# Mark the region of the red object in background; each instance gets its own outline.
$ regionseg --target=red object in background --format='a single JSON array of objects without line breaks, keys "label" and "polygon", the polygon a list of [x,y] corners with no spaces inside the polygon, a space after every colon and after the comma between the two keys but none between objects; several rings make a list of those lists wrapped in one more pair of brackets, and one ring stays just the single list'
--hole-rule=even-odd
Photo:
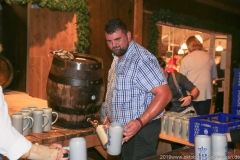
[{"label": "red object in background", "polygon": [[169,72],[177,72],[176,67],[177,69],[177,62],[176,64],[177,59],[174,57],[172,57],[168,62],[166,67],[166,71]]}]

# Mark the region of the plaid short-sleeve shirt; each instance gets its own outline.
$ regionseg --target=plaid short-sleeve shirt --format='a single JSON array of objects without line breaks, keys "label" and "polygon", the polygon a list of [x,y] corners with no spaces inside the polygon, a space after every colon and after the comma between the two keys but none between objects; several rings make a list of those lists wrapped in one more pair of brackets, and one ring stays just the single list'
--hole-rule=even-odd
[{"label": "plaid short-sleeve shirt", "polygon": [[[167,80],[161,71],[157,60],[155,56],[153,55],[143,47],[132,41],[130,44],[128,50],[122,59],[118,64],[118,57],[115,55],[112,64],[108,74],[108,81],[106,97],[105,103],[106,111],[111,122],[115,121],[125,125],[133,119],[140,117],[150,104],[155,96],[151,92],[152,89],[158,86],[162,85],[167,84]],[[162,113],[156,117],[154,119],[161,117]]]}]

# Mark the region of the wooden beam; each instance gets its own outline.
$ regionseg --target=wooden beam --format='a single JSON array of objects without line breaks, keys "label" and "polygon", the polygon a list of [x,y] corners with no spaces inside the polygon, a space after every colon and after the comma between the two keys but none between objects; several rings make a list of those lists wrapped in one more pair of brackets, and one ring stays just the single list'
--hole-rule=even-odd
[{"label": "wooden beam", "polygon": [[143,18],[143,0],[134,0],[134,24],[133,28],[134,32],[133,30],[133,40],[139,44],[142,45],[142,34]]},{"label": "wooden beam", "polygon": [[231,66],[231,62],[232,46],[232,35],[227,35],[227,41],[226,56],[225,55],[226,59],[226,66],[225,70],[224,85],[224,94],[223,111],[225,113],[229,113],[229,104],[230,88],[230,80]]}]

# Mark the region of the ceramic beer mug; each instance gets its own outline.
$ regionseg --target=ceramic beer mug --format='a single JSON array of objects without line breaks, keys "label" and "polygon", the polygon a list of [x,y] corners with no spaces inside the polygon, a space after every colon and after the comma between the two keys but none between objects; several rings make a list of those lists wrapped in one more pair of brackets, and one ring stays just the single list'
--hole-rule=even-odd
[{"label": "ceramic beer mug", "polygon": [[[28,128],[30,120],[29,117],[24,117],[22,113],[18,112],[19,113],[13,113],[11,116],[12,125],[20,134],[24,134],[22,133]],[[27,121],[26,125],[22,125],[24,124],[24,120],[28,120]]]},{"label": "ceramic beer mug", "polygon": [[189,119],[182,119],[182,120],[181,124],[182,122],[181,126],[182,130],[181,137],[183,140],[187,140],[188,142],[189,138]]},{"label": "ceramic beer mug", "polygon": [[174,123],[174,137],[179,138],[181,138],[182,127],[181,122],[182,122],[182,118],[178,117],[180,118],[175,118]]},{"label": "ceramic beer mug", "polygon": [[174,121],[176,117],[179,117],[175,115],[171,115],[170,117],[169,115],[168,122],[168,129],[167,134],[171,136],[174,136]]},{"label": "ceramic beer mug", "polygon": [[[32,112],[34,111],[30,108],[22,108],[20,112],[23,111],[28,111],[30,113],[30,117],[34,118],[33,117]],[[32,131],[32,127],[30,127],[29,130],[30,133]],[[32,126],[33,126],[33,125],[32,124]]]},{"label": "ceramic beer mug", "polygon": [[85,138],[81,137],[78,137],[70,139],[69,146],[67,147],[62,147],[64,148],[68,150],[69,150],[70,154],[69,158],[71,159],[69,160],[87,160],[87,149],[86,142]]},{"label": "ceramic beer mug", "polygon": [[33,111],[37,109],[39,109],[35,106],[28,106],[27,108],[31,109]]},{"label": "ceramic beer mug", "polygon": [[21,110],[20,112],[22,113],[24,117],[29,118],[29,121],[28,119],[24,119],[23,122],[23,126],[24,126],[28,125],[26,124],[29,123],[28,127],[23,131],[23,136],[25,136],[29,135],[30,129],[33,125],[34,121],[32,117],[31,116],[31,112],[30,112],[26,110]]},{"label": "ceramic beer mug", "polygon": [[88,118],[87,121],[91,123],[96,130],[96,132],[104,148],[107,148],[107,153],[111,155],[119,155],[121,152],[121,150],[123,142],[122,140],[123,136],[123,127],[120,123],[114,122],[112,122],[107,130],[105,130],[103,125],[98,125],[98,121],[97,120],[91,121],[91,118]]},{"label": "ceramic beer mug", "polygon": [[169,115],[168,114],[164,114],[161,118],[161,133],[163,134],[167,134],[168,130],[168,121]]},{"label": "ceramic beer mug", "polygon": [[[44,114],[43,110],[39,109],[35,109],[33,112],[33,116],[34,122],[32,129],[32,132],[35,133],[41,133],[43,132],[43,128],[49,123],[49,119],[47,115],[45,114]],[[47,119],[47,120],[44,124],[44,117],[48,118]]]},{"label": "ceramic beer mug", "polygon": [[223,133],[214,133],[211,135],[212,151],[211,149],[212,153],[212,159],[215,160],[227,160],[228,158],[228,143],[226,135]]},{"label": "ceramic beer mug", "polygon": [[109,129],[108,130],[108,138],[107,149],[107,153],[111,155],[119,155],[121,152],[121,150],[123,142],[122,140],[123,136],[123,127],[120,123],[114,122],[113,121],[110,125]]},{"label": "ceramic beer mug", "polygon": [[212,156],[211,158],[211,137],[207,135],[196,135],[195,138],[195,160],[211,160]]},{"label": "ceramic beer mug", "polygon": [[[42,108],[42,109],[44,113],[44,114],[48,116],[49,120],[48,124],[47,121],[48,121],[47,117],[44,117],[44,124],[47,123],[47,125],[45,126],[44,126],[43,131],[46,132],[50,131],[53,124],[57,121],[58,117],[58,113],[56,112],[52,112],[52,108]],[[55,115],[55,119],[52,123],[52,115]]]}]

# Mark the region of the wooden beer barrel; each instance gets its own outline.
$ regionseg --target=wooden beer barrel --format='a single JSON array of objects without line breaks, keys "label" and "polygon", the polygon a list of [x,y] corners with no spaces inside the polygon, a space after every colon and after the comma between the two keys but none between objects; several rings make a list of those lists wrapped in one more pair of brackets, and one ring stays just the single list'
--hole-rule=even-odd
[{"label": "wooden beer barrel", "polygon": [[0,87],[1,85],[3,89],[4,89],[9,86],[9,85],[12,81],[13,77],[14,74],[12,65],[8,59],[2,55],[0,53]]},{"label": "wooden beer barrel", "polygon": [[47,82],[46,93],[47,91],[47,98],[48,106],[58,113],[58,119],[55,125],[66,128],[73,128],[73,129],[90,127],[91,125],[87,120],[87,118],[95,119],[99,119],[99,113],[101,105],[103,100],[105,89],[103,81],[103,64],[102,59],[91,55],[83,54],[74,54],[74,60],[71,61],[62,59],[55,55],[53,59]]}]

